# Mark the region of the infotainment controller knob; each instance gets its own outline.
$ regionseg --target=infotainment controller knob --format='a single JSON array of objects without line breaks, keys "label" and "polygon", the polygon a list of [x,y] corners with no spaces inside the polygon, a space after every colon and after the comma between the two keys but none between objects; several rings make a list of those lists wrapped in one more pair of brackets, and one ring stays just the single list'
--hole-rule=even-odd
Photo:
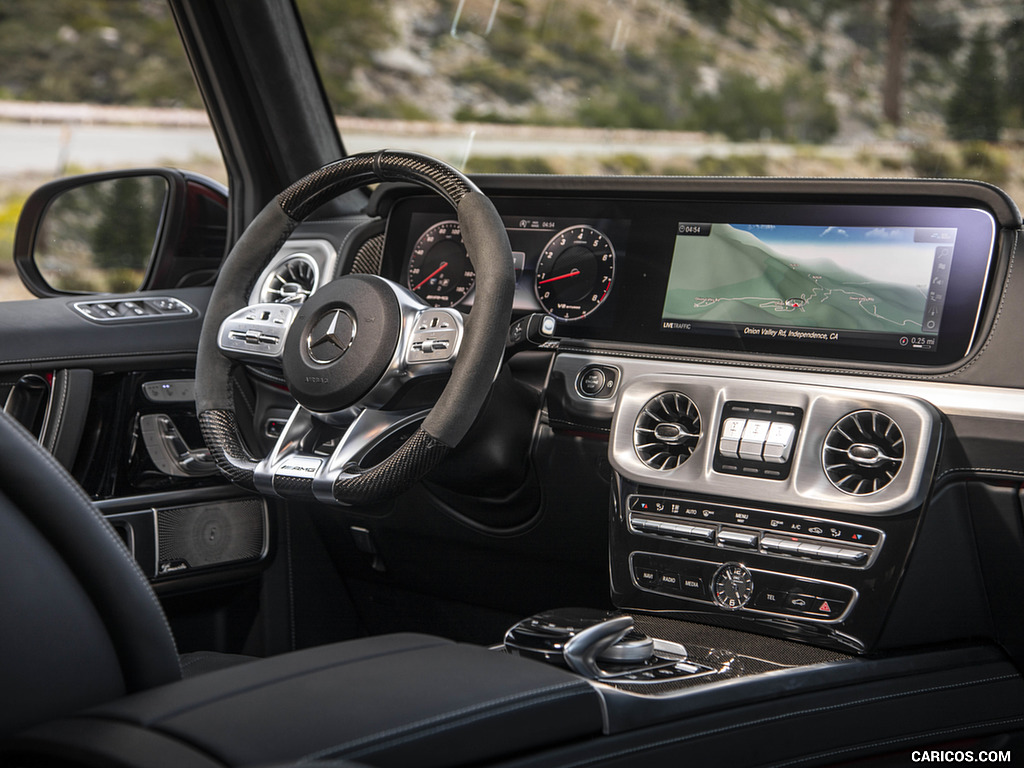
[{"label": "infotainment controller knob", "polygon": [[505,648],[525,656],[538,656],[548,661],[559,663],[588,678],[597,679],[605,676],[599,664],[626,665],[642,665],[650,660],[654,653],[654,640],[634,628],[632,617],[626,614],[581,608],[543,612],[519,622],[505,634]]}]

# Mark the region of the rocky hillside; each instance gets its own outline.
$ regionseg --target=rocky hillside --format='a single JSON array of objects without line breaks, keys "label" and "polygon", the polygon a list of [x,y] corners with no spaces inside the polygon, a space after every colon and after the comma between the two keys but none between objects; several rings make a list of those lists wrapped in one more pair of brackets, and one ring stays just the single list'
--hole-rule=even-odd
[{"label": "rocky hillside", "polygon": [[[1022,6],[1005,0],[907,0],[910,16],[903,44],[902,108],[896,121],[885,118],[882,107],[893,0],[389,0],[360,15],[358,31],[344,35],[334,24],[309,26],[330,93],[340,111],[390,117],[581,125],[718,132],[737,140],[771,138],[797,142],[861,141],[880,134],[936,138],[943,136],[949,102],[965,73],[972,41],[984,35],[993,56],[991,76],[1000,96],[1022,82],[1020,47]],[[304,14],[319,21],[326,3],[345,17],[343,6],[363,5],[355,0],[299,0]],[[1020,127],[1019,110],[1000,110],[1003,125]],[[368,39],[373,48],[357,50]]]}]

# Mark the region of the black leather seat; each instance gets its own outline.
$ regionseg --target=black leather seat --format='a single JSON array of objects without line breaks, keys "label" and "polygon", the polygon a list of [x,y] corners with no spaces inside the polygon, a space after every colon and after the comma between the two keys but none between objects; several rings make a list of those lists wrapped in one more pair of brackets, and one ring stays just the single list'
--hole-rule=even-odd
[{"label": "black leather seat", "polygon": [[0,413],[0,623],[0,677],[5,683],[0,702],[0,760],[19,765],[238,766],[309,760],[354,760],[372,765],[433,766],[489,761],[599,735],[603,721],[598,697],[587,683],[557,668],[424,635],[394,635],[341,643],[232,666],[185,679],[169,625],[157,598],[120,539],[69,474],[16,422]]}]

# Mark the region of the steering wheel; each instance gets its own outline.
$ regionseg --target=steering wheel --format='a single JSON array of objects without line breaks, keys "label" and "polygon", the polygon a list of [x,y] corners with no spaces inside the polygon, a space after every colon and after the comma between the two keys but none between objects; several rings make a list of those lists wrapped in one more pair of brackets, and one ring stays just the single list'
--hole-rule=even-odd
[{"label": "steering wheel", "polygon": [[[514,265],[507,234],[493,205],[465,175],[436,159],[416,154],[386,150],[347,157],[313,172],[284,190],[256,216],[224,261],[210,299],[199,342],[196,377],[197,412],[207,446],[222,473],[236,483],[272,496],[305,498],[350,506],[380,500],[400,493],[428,473],[467,432],[482,407],[501,362],[514,293]],[[455,208],[467,252],[476,273],[475,300],[468,319],[455,309],[430,307],[405,288],[378,276],[348,275],[324,284],[299,307],[287,304],[247,304],[247,288],[303,219],[335,196],[376,181],[412,182],[436,191]],[[250,454],[239,434],[231,382],[232,367],[247,361],[281,366],[289,391],[298,404],[269,455],[261,459]],[[418,384],[420,392],[447,379],[434,405],[408,393]]]}]

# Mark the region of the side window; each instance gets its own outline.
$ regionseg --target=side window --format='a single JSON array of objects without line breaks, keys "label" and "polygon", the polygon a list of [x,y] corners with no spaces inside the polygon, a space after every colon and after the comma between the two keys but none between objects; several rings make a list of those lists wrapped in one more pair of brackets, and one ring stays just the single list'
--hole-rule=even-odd
[{"label": "side window", "polygon": [[15,226],[26,198],[36,188],[53,178],[97,171],[168,165],[196,172],[226,184],[227,175],[168,5],[162,0],[53,0],[42,4],[34,0],[5,0],[0,16],[0,128],[0,301],[33,298],[19,279],[12,260]]}]

